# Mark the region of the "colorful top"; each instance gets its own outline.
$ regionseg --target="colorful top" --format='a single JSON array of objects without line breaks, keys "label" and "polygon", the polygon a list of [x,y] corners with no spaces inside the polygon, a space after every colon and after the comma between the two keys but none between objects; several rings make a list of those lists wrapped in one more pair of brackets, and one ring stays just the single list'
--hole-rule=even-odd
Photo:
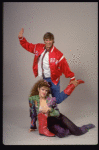
[{"label": "colorful top", "polygon": [[[47,97],[46,100],[46,102],[49,108],[50,106],[51,110],[49,113],[49,116],[53,116],[58,117],[60,114],[58,107],[57,109],[56,98],[55,97],[49,98],[51,97]],[[34,109],[33,109],[36,102],[36,107],[35,105],[36,109],[36,112],[38,115],[39,111],[40,103],[40,99],[39,95],[37,95],[29,97],[29,104],[31,105],[30,110],[31,113],[35,112],[34,111]]]}]

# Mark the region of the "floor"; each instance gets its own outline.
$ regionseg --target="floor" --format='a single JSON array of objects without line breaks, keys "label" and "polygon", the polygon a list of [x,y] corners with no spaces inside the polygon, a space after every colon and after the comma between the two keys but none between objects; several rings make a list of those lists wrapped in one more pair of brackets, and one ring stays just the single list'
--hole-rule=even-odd
[{"label": "floor", "polygon": [[[62,138],[54,137],[48,137],[39,135],[38,130],[34,131],[30,133],[27,131],[29,131],[30,123],[29,111],[28,100],[23,96],[19,97],[17,94],[16,96],[12,95],[13,96],[4,96],[3,99],[3,144],[6,145],[97,145],[98,143],[98,132],[97,113],[93,113],[95,114],[92,116],[84,117],[80,119],[79,118],[75,120],[76,125],[80,126],[89,123],[94,123],[96,127],[85,134],[81,136],[77,136],[71,135],[67,137]],[[91,121],[92,120],[94,121]]]}]

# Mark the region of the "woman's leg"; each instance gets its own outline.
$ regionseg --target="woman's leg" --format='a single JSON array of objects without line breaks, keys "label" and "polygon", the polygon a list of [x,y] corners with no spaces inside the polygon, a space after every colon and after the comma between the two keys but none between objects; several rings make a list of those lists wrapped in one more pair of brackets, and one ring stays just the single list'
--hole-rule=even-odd
[{"label": "woman's leg", "polygon": [[54,117],[48,117],[47,121],[48,123],[48,127],[49,131],[53,133],[60,138],[64,137],[68,135],[70,135],[70,133],[69,129],[63,128],[60,124],[60,122],[58,118]]},{"label": "woman's leg", "polygon": [[93,124],[83,125],[82,127],[78,127],[70,120],[65,116],[62,114],[60,114],[60,120],[62,123],[62,125],[70,130],[71,134],[76,135],[81,135],[86,133],[87,131],[88,133],[88,130],[95,127]]},{"label": "woman's leg", "polygon": [[48,118],[45,114],[41,113],[39,113],[38,116],[38,121],[39,125],[38,130],[39,128],[39,134],[51,137],[55,136],[55,134],[51,133],[47,128],[47,123],[48,125],[47,118]]}]

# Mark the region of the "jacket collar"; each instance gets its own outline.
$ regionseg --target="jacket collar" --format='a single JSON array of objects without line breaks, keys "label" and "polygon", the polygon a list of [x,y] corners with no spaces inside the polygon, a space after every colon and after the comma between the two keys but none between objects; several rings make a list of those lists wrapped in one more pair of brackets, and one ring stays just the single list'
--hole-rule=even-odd
[{"label": "jacket collar", "polygon": [[51,54],[52,53],[54,49],[54,44],[51,50]]}]

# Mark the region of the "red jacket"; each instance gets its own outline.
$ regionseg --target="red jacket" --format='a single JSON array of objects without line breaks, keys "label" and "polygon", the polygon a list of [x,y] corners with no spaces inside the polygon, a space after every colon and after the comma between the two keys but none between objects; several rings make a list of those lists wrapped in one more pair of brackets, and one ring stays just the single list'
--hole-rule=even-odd
[{"label": "red jacket", "polygon": [[[70,78],[74,77],[74,73],[72,72],[71,71],[67,62],[64,56],[63,57],[63,53],[62,53],[54,46],[53,46],[50,51],[49,54],[49,62],[51,74],[51,79],[54,84],[57,85],[58,81],[59,83],[60,77],[62,74],[62,73],[64,74],[66,78]],[[33,71],[36,78],[38,75],[38,60],[40,56],[44,50],[45,44],[39,44],[41,43],[35,44],[34,44],[27,42],[27,41],[23,36],[23,39],[19,39],[21,46],[27,50],[28,51],[35,54],[33,66]]]}]

